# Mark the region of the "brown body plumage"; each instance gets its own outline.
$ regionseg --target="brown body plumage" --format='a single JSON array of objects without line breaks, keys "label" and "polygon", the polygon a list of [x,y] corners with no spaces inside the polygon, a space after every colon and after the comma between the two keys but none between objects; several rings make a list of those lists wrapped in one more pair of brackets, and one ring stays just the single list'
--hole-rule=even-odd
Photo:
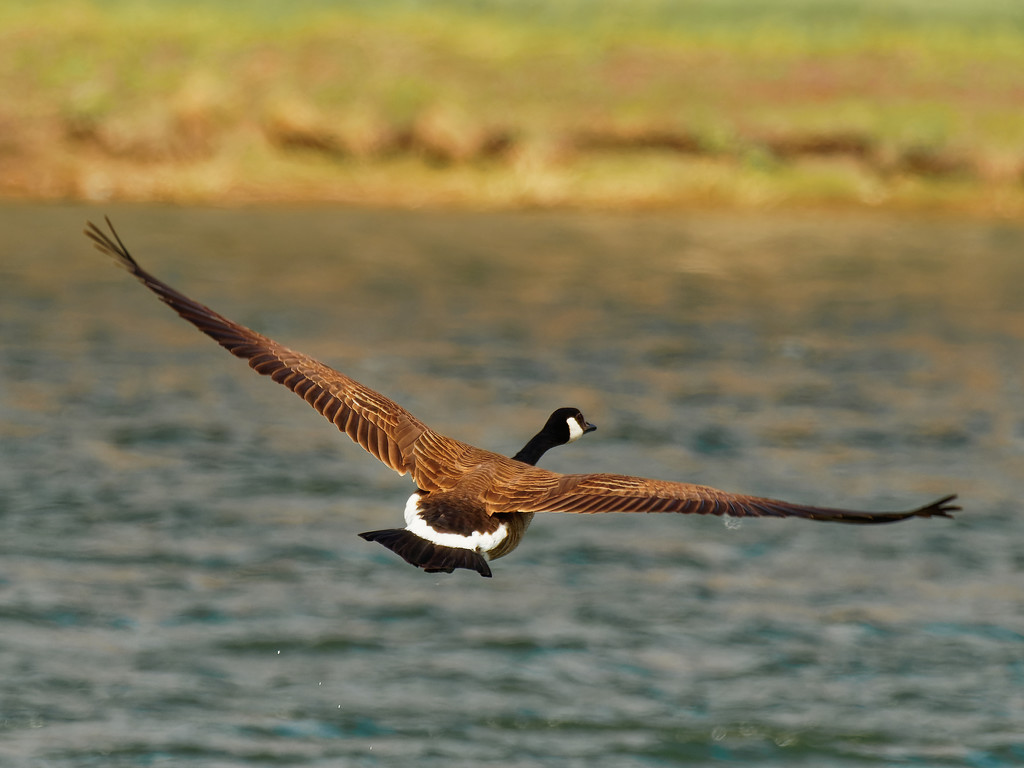
[{"label": "brown body plumage", "polygon": [[432,572],[468,568],[490,576],[486,560],[505,555],[516,547],[536,512],[595,513],[622,512],[667,512],[755,517],[793,517],[834,522],[868,524],[888,523],[915,517],[946,517],[959,508],[950,504],[955,495],[907,512],[868,512],[808,506],[764,498],[729,493],[705,486],[611,474],[560,474],[531,466],[547,448],[566,443],[593,429],[574,408],[554,412],[544,430],[563,428],[564,437],[545,437],[543,431],[514,460],[437,433],[393,401],[320,362],[230,320],[167,285],[139,266],[108,222],[110,236],[90,222],[85,234],[184,318],[236,356],[247,359],[252,368],[291,389],[360,446],[401,475],[410,474],[418,489],[407,506],[407,528],[369,532],[363,538],[379,541],[415,565]]}]

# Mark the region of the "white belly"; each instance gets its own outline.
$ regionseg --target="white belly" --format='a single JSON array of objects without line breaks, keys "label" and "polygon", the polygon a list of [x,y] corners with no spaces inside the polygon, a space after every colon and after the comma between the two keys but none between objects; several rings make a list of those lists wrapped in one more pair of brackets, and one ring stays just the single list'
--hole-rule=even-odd
[{"label": "white belly", "polygon": [[421,494],[417,493],[412,494],[407,502],[404,514],[407,525],[406,529],[417,536],[438,545],[455,548],[459,548],[484,553],[492,550],[502,542],[508,534],[507,524],[503,523],[493,532],[487,533],[475,532],[467,536],[451,533],[437,532],[422,519],[418,505]]}]

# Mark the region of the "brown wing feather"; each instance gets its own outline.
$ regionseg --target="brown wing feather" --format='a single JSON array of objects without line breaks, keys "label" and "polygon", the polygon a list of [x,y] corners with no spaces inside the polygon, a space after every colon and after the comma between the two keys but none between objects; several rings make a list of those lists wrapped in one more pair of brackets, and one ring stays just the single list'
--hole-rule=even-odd
[{"label": "brown wing feather", "polygon": [[465,474],[486,463],[496,474],[482,491],[488,512],[564,512],[568,513],[657,512],[751,516],[795,517],[849,523],[886,523],[913,517],[948,517],[960,507],[949,504],[956,496],[948,496],[922,508],[904,512],[867,512],[806,506],[771,499],[726,493],[710,487],[609,474],[561,475],[522,464],[436,434],[396,403],[327,366],[228,319],[165,284],[137,265],[107,218],[112,238],[90,222],[85,233],[100,251],[109,254],[180,315],[233,354],[248,360],[253,369],[290,388],[363,448],[400,474],[410,472],[421,489],[429,491],[452,489]]},{"label": "brown wing feather", "polygon": [[[339,372],[308,356],[290,349],[246,327],[231,321],[167,285],[139,266],[107,219],[112,238],[90,222],[85,233],[101,252],[109,254],[182,317],[236,356],[247,359],[253,369],[286,386],[305,400],[359,445],[399,474],[413,473],[414,479],[423,486],[435,485],[430,476],[430,469],[423,473],[418,466],[424,454],[429,452],[421,442],[432,434],[431,430],[396,403]],[[437,460],[426,462],[433,467]]]},{"label": "brown wing feather", "polygon": [[509,507],[524,512],[605,513],[617,512],[671,513],[726,515],[736,517],[795,517],[852,524],[880,524],[916,517],[948,517],[961,507],[950,504],[956,497],[951,495],[914,510],[899,512],[873,512],[809,506],[772,499],[729,493],[705,486],[610,474],[560,475],[533,469],[521,482],[512,482],[506,499],[495,504],[495,511],[509,511]]}]

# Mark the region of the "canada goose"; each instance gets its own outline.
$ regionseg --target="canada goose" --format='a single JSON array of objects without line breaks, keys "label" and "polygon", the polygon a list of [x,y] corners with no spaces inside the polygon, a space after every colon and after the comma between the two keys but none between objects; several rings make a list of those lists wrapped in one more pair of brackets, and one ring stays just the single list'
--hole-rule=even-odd
[{"label": "canada goose", "polygon": [[915,510],[900,512],[869,512],[807,506],[765,498],[729,493],[705,486],[612,474],[559,474],[532,466],[549,448],[571,442],[594,429],[574,407],[556,410],[542,429],[513,459],[438,434],[396,403],[322,363],[229,320],[165,284],[137,264],[107,218],[110,236],[89,221],[85,233],[100,251],[110,255],[182,317],[233,354],[248,359],[251,368],[290,388],[363,448],[402,476],[409,472],[417,487],[405,507],[406,528],[363,532],[362,538],[379,542],[426,572],[450,572],[461,567],[491,577],[487,562],[514,550],[536,512],[596,513],[611,512],[668,512],[755,517],[792,517],[855,524],[881,524],[917,517],[948,517],[961,507],[950,504],[957,496],[950,495]]}]

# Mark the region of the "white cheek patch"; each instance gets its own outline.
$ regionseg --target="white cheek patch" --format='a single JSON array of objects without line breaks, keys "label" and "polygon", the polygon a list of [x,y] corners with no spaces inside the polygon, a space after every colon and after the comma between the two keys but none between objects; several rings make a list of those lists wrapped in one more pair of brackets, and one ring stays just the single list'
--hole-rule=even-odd
[{"label": "white cheek patch", "polygon": [[507,525],[503,523],[492,533],[474,532],[467,536],[451,533],[438,532],[429,526],[420,515],[418,504],[420,493],[414,493],[407,502],[405,509],[406,530],[421,538],[441,546],[463,549],[484,553],[491,551],[506,538],[508,532]]},{"label": "white cheek patch", "polygon": [[568,442],[571,443],[583,436],[585,433],[578,421],[574,416],[567,419],[567,423],[569,431],[569,437]]}]

